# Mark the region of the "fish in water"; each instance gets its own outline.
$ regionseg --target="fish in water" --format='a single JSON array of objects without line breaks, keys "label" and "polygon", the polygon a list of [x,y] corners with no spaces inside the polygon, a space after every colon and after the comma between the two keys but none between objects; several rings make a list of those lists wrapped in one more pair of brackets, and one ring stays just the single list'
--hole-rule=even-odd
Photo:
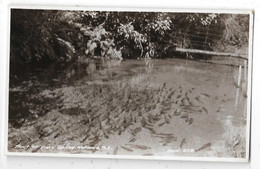
[{"label": "fish in water", "polygon": [[126,150],[126,151],[133,152],[133,150],[127,147],[122,146],[120,147]]},{"label": "fish in water", "polygon": [[118,150],[118,146],[114,149],[113,154],[116,155]]},{"label": "fish in water", "polygon": [[146,150],[151,149],[150,147],[143,145],[130,144],[126,144],[129,146],[136,149]]},{"label": "fish in water", "polygon": [[170,119],[166,114],[164,117],[166,123],[170,123]]},{"label": "fish in water", "polygon": [[182,149],[184,144],[187,143],[185,138],[183,139],[182,140],[180,144],[180,148]]},{"label": "fish in water", "polygon": [[193,122],[193,118],[190,118],[188,121],[189,124],[192,124]]},{"label": "fish in water", "polygon": [[168,122],[163,121],[165,122],[163,122],[157,125],[160,127],[167,123]]},{"label": "fish in water", "polygon": [[204,107],[201,108],[207,113],[205,114],[208,114],[208,110]]},{"label": "fish in water", "polygon": [[194,99],[201,103],[205,103],[203,102],[199,99],[201,97],[198,96],[193,98],[196,98]]},{"label": "fish in water", "polygon": [[201,93],[201,95],[209,98],[211,96],[205,93]]},{"label": "fish in water", "polygon": [[134,136],[133,138],[128,141],[131,142],[135,142],[136,140],[136,138]]},{"label": "fish in water", "polygon": [[201,147],[195,150],[195,152],[197,152],[211,147],[211,143],[206,143],[208,144],[205,144]]},{"label": "fish in water", "polygon": [[187,114],[183,114],[182,116],[181,114],[181,118],[188,119],[188,115]]},{"label": "fish in water", "polygon": [[155,154],[151,153],[146,153],[148,154],[143,154],[143,156],[153,156]]},{"label": "fish in water", "polygon": [[182,95],[181,94],[176,97],[177,99],[181,98]]},{"label": "fish in water", "polygon": [[163,85],[163,88],[166,88],[166,81]]},{"label": "fish in water", "polygon": [[177,108],[174,113],[175,116],[177,116],[181,114],[181,113]]}]

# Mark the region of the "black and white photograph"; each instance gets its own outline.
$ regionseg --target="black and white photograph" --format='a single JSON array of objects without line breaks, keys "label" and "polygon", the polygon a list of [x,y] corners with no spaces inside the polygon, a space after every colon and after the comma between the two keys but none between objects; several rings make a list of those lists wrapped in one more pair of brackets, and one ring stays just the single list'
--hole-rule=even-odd
[{"label": "black and white photograph", "polygon": [[196,10],[178,10],[106,8],[84,8],[10,7],[9,69],[7,127],[7,155],[53,156],[141,159],[192,160],[205,161],[236,161],[247,162],[249,158],[250,125],[252,44],[252,11],[248,10]]}]

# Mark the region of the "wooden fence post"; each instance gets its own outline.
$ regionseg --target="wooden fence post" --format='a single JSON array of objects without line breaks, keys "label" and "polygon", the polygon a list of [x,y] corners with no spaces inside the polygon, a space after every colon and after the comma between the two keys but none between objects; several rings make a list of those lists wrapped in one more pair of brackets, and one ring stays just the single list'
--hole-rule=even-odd
[{"label": "wooden fence post", "polygon": [[237,83],[238,87],[240,87],[241,80],[241,76],[242,66],[240,64],[239,66],[238,78],[238,82]]},{"label": "wooden fence post", "polygon": [[247,76],[247,60],[244,60],[244,79],[246,82]]}]

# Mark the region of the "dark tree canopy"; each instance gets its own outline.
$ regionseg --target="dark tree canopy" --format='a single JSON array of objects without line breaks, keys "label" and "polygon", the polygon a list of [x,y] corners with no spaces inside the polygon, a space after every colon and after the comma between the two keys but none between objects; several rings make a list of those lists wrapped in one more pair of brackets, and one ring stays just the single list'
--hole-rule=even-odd
[{"label": "dark tree canopy", "polygon": [[108,12],[92,11],[40,10],[12,9],[11,16],[11,50],[10,54],[12,63],[20,65],[37,62],[66,62],[78,60],[80,58],[112,58],[116,59],[129,58],[153,58],[174,57],[173,54],[176,47],[195,49],[229,52],[233,52],[238,47],[246,50],[248,45],[248,25],[249,15],[243,15],[222,14],[204,13],[173,13],[151,12]]}]

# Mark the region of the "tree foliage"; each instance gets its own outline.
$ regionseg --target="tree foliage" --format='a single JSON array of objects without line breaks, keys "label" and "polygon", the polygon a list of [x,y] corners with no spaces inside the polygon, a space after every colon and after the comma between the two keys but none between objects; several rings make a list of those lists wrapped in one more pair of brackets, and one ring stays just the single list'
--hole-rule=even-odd
[{"label": "tree foliage", "polygon": [[63,62],[74,61],[80,58],[105,58],[109,59],[136,58],[158,58],[171,56],[176,47],[191,48],[207,50],[214,50],[219,42],[229,45],[244,46],[248,41],[248,15],[243,16],[226,14],[196,13],[136,12],[88,11],[46,10],[30,10],[12,9],[11,20],[11,62],[17,64],[58,61]]}]

